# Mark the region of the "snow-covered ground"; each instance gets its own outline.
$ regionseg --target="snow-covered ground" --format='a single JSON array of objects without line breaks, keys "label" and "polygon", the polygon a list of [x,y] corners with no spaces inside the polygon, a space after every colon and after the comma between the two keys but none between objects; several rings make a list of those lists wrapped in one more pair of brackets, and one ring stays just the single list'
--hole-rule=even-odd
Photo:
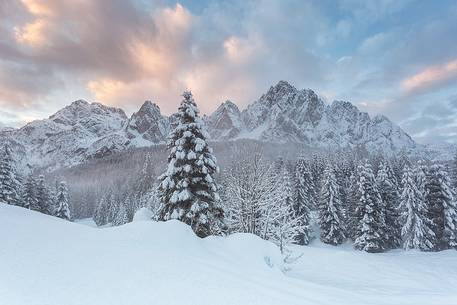
[{"label": "snow-covered ground", "polygon": [[290,270],[286,274],[282,272],[282,260],[278,250],[274,245],[249,234],[237,234],[224,238],[198,239],[188,227],[178,222],[156,223],[138,217],[136,222],[119,227],[96,229],[89,226],[69,222],[16,207],[0,204],[0,304],[11,305],[91,305],[194,304],[198,305],[249,304],[304,304],[317,305],[321,304],[376,305],[380,304],[457,305],[457,251],[450,250],[438,253],[430,253],[394,251],[382,254],[368,254],[355,251],[348,246],[332,247],[316,243],[312,246],[293,249],[304,254],[297,263],[289,266]]}]

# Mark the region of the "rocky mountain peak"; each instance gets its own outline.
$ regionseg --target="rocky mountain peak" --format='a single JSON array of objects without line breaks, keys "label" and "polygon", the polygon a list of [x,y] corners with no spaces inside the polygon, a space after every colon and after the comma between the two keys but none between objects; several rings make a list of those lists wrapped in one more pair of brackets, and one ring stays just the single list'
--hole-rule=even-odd
[{"label": "rocky mountain peak", "polygon": [[88,106],[90,103],[82,99],[78,99],[80,100],[76,100],[72,102],[69,106],[70,107],[71,107]]},{"label": "rocky mountain peak", "polygon": [[122,109],[113,107],[106,106],[102,104],[98,103],[93,103],[91,104],[84,100],[77,100],[57,112],[48,118],[55,123],[69,126],[73,126],[82,122],[95,121],[102,121],[106,119],[113,118],[119,121],[125,120],[127,117]]},{"label": "rocky mountain peak", "polygon": [[[129,139],[144,140],[157,143],[165,140],[168,134],[170,128],[168,119],[162,116],[160,110],[159,106],[148,100],[143,103],[138,112],[133,113],[127,124],[126,129],[127,135]],[[138,145],[142,146],[144,145],[140,143]]]},{"label": "rocky mountain peak", "polygon": [[377,123],[386,122],[391,123],[390,119],[389,119],[385,116],[381,114],[379,114],[375,115],[372,119],[373,122],[379,122]]},{"label": "rocky mountain peak", "polygon": [[158,105],[149,100],[146,100],[142,105],[136,115],[148,116],[153,117],[157,117],[161,115],[160,108]]},{"label": "rocky mountain peak", "polygon": [[227,100],[219,106],[215,112],[208,117],[205,117],[205,121],[209,127],[211,138],[216,139],[228,139],[236,137],[244,127],[243,123],[241,119],[241,113],[238,107],[232,102]]},{"label": "rocky mountain peak", "polygon": [[269,92],[280,92],[284,93],[292,91],[297,91],[297,89],[289,83],[287,81],[281,80],[274,86],[270,87]]},{"label": "rocky mountain peak", "polygon": [[262,103],[270,107],[276,104],[285,100],[290,99],[290,98],[298,93],[298,90],[287,82],[285,81],[280,81],[274,86],[270,87],[266,94],[262,95],[262,97],[258,100]]},{"label": "rocky mountain peak", "polygon": [[349,111],[351,112],[358,111],[358,108],[351,103],[346,101],[338,100],[336,100],[332,102],[331,107],[336,110]]},{"label": "rocky mountain peak", "polygon": [[220,114],[225,112],[232,113],[240,114],[240,111],[237,105],[232,102],[228,100],[227,100],[220,105],[212,115]]},{"label": "rocky mountain peak", "polygon": [[348,118],[351,120],[355,120],[357,116],[359,116],[361,113],[357,107],[351,103],[346,101],[335,100],[330,106],[330,108],[331,116],[335,118],[337,120],[341,120],[344,116],[344,118]]}]

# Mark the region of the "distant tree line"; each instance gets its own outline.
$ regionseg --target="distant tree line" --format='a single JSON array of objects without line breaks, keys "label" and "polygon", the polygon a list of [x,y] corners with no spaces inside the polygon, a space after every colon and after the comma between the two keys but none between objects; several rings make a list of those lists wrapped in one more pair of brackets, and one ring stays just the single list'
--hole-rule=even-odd
[{"label": "distant tree line", "polygon": [[14,205],[37,211],[49,215],[55,216],[63,219],[70,220],[71,216],[69,206],[69,199],[67,187],[65,181],[57,182],[54,188],[48,186],[43,175],[36,176],[31,174],[24,178],[18,173],[9,145],[5,144],[1,152],[0,167],[0,203]]}]

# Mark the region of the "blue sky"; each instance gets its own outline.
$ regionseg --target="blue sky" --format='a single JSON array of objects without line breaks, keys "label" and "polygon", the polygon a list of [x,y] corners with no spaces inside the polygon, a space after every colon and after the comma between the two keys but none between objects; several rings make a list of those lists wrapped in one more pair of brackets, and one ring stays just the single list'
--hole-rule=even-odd
[{"label": "blue sky", "polygon": [[231,99],[242,108],[253,101],[279,80],[286,80],[298,88],[312,88],[329,103],[336,99],[348,100],[371,114],[384,113],[421,143],[457,141],[457,38],[457,1],[386,0],[296,1],[237,0],[231,1],[181,1],[111,0],[89,1],[26,0],[22,1],[5,0],[0,5],[0,124],[18,126],[27,121],[45,117],[76,99],[82,98],[124,108],[129,112],[136,110],[144,100],[150,99],[157,103],[166,114],[173,112],[180,100],[179,95],[186,88],[192,89],[202,110],[207,113],[213,111],[224,99]]}]

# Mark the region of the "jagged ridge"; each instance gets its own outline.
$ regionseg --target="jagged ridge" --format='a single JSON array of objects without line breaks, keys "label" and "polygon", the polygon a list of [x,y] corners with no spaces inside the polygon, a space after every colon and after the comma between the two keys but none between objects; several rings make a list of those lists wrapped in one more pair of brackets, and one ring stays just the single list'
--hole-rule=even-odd
[{"label": "jagged ridge", "polygon": [[[367,113],[359,111],[357,107],[346,101],[335,101],[330,105],[326,105],[316,93],[309,89],[299,90],[285,81],[281,81],[242,111],[231,101],[223,102],[213,114],[203,117],[213,141],[224,141],[248,138],[277,143],[302,143],[313,147],[332,148],[355,147],[362,146],[371,151],[381,151],[390,154],[403,150],[410,152],[415,150],[419,147],[404,131],[384,116],[380,115],[371,118]],[[148,146],[165,142],[174,116],[168,117],[161,115],[159,106],[147,100],[129,119],[122,109],[106,106],[99,103],[89,103],[80,99],[46,119],[32,122],[19,129],[0,129],[0,138],[10,141],[19,151],[23,151],[23,158],[33,165],[49,166],[55,164],[59,166],[66,166],[79,163],[91,158],[99,158],[132,147]]]}]

